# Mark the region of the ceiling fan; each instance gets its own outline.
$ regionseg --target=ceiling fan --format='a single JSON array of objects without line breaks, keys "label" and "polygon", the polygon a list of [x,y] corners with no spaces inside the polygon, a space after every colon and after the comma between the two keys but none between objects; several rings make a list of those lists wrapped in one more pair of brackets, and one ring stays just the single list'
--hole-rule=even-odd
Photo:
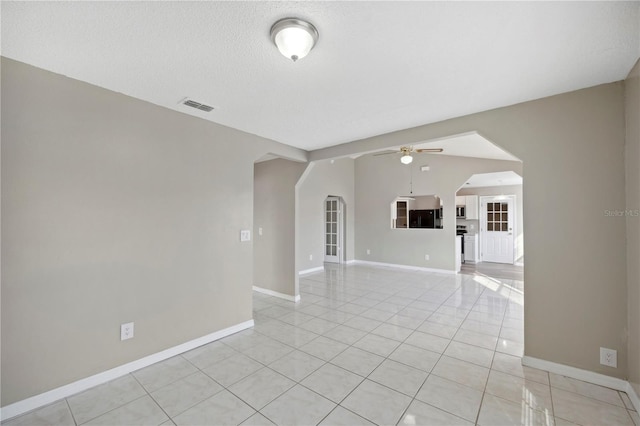
[{"label": "ceiling fan", "polygon": [[397,151],[390,151],[374,154],[374,156],[379,156],[384,155],[401,153],[402,155],[400,161],[404,164],[410,164],[413,160],[411,153],[424,153],[422,152],[438,153],[443,152],[443,148],[433,148],[415,149],[411,146],[403,146]]}]

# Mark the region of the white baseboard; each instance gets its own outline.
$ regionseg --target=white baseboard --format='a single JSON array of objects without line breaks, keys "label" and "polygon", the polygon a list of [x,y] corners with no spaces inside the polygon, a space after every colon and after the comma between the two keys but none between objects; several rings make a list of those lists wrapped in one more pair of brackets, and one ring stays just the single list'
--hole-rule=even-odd
[{"label": "white baseboard", "polygon": [[[299,271],[297,275],[303,276],[301,275],[306,275],[318,272],[324,271],[324,266],[319,266],[321,267],[316,267],[304,270]],[[341,264],[343,265],[351,265],[357,263],[358,261],[354,259],[350,259],[352,260],[348,260],[345,262]]]},{"label": "white baseboard", "polygon": [[294,302],[296,303],[300,301],[300,295],[293,296],[282,293],[267,289],[255,286],[253,286],[253,290],[257,292],[276,297],[289,301]]},{"label": "white baseboard", "polygon": [[628,386],[626,392],[634,407],[636,411],[640,413],[640,397],[636,392],[634,388],[631,384],[632,383],[628,383]]},{"label": "white baseboard", "polygon": [[302,276],[303,275],[313,274],[311,273],[319,272],[324,270],[324,267],[322,266],[318,267],[317,267],[299,271],[298,274],[298,275]]},{"label": "white baseboard", "polygon": [[606,387],[620,391],[627,392],[631,385],[625,380],[586,370],[527,356],[522,357],[522,365],[547,371],[553,373],[590,383]]},{"label": "white baseboard", "polygon": [[386,263],[370,261],[360,260],[354,260],[353,263],[361,265],[366,265],[382,267],[389,268],[393,268],[410,270],[430,272],[448,274],[456,274],[456,271],[452,270],[448,270],[422,267],[407,265]]},{"label": "white baseboard", "polygon": [[606,387],[627,393],[636,411],[640,412],[640,398],[633,387],[628,381],[598,373],[540,359],[527,356],[522,357],[522,364],[529,367],[535,368],[597,385]]},{"label": "white baseboard", "polygon": [[96,386],[118,378],[132,372],[206,344],[254,326],[254,320],[249,320],[173,347],[131,362],[60,387],[0,408],[0,420],[4,421],[17,416]]}]

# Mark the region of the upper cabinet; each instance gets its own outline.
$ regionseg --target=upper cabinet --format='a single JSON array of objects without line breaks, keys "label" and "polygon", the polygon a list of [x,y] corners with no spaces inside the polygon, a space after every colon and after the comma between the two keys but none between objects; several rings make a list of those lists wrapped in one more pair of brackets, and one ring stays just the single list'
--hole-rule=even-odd
[{"label": "upper cabinet", "polygon": [[477,220],[479,219],[478,196],[476,195],[465,196],[466,202],[466,219]]},{"label": "upper cabinet", "polygon": [[407,199],[395,199],[391,204],[391,229],[401,229],[408,228],[408,214],[411,200]]},{"label": "upper cabinet", "polygon": [[478,195],[468,195],[466,196],[455,196],[456,203],[456,207],[465,207],[464,212],[464,218],[470,220],[479,220],[478,199]]}]

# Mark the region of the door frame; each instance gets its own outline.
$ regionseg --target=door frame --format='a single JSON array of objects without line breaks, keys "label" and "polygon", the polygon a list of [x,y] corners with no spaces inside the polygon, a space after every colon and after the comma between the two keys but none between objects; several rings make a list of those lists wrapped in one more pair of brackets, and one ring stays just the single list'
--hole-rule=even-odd
[{"label": "door frame", "polygon": [[480,251],[480,255],[479,258],[481,262],[485,262],[484,255],[484,247],[483,245],[486,237],[486,208],[484,208],[487,202],[498,202],[507,200],[511,201],[511,206],[510,215],[512,226],[512,258],[510,264],[515,264],[517,252],[516,242],[517,228],[517,220],[516,207],[517,209],[516,195],[513,194],[509,195],[479,196],[479,206],[480,210],[479,221],[480,231],[478,236],[479,238],[478,247]]}]

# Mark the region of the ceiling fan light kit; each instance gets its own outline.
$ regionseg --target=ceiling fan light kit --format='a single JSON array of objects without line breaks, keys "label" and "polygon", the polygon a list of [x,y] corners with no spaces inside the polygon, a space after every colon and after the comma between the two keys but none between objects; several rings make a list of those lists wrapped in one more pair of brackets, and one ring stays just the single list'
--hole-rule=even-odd
[{"label": "ceiling fan light kit", "polygon": [[403,164],[407,165],[413,162],[413,157],[409,154],[407,153],[403,155],[400,160]]},{"label": "ceiling fan light kit", "polygon": [[[432,153],[439,153],[443,152],[443,148],[431,148],[415,149],[411,146],[401,146],[399,151],[402,155],[400,159],[401,163],[407,165],[412,163],[413,159],[412,152],[419,153],[425,152]],[[382,152],[373,155],[378,156],[392,154],[397,154],[398,151],[391,151],[387,152]],[[426,171],[423,168],[422,171]],[[428,165],[427,168],[428,171]]]},{"label": "ceiling fan light kit", "polygon": [[301,19],[295,18],[285,18],[274,23],[270,31],[271,39],[283,55],[295,62],[299,59],[304,58],[311,51],[318,39],[319,34],[316,28],[310,23]]}]

